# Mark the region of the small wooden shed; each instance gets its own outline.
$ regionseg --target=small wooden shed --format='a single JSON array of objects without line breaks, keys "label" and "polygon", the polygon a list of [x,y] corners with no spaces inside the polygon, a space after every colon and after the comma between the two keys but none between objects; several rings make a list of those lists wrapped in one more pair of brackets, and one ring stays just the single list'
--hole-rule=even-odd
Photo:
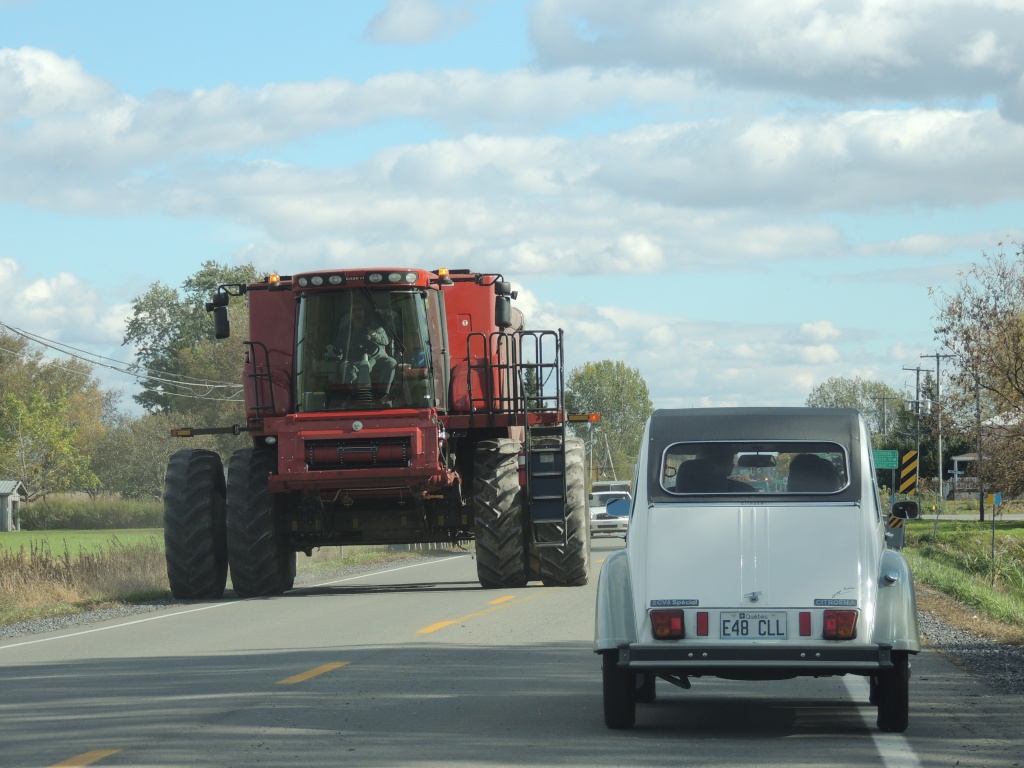
[{"label": "small wooden shed", "polygon": [[27,498],[27,492],[22,482],[17,480],[0,480],[0,532],[7,532],[20,530],[20,506]]}]

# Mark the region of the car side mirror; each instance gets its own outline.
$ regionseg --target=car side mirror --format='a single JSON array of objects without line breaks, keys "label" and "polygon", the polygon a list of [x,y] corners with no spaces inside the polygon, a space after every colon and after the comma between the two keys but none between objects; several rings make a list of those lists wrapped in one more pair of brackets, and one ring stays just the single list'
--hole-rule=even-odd
[{"label": "car side mirror", "polygon": [[609,501],[606,505],[606,512],[613,517],[628,517],[630,508],[630,501],[627,499],[616,499]]},{"label": "car side mirror", "polygon": [[920,515],[918,502],[906,500],[897,502],[893,504],[891,514],[894,518],[906,520],[911,519],[918,519]]}]

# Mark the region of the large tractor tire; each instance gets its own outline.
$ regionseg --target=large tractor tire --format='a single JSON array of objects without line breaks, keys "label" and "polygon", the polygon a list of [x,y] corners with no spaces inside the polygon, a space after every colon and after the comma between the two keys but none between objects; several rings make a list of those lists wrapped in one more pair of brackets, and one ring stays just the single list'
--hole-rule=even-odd
[{"label": "large tractor tire", "polygon": [[229,460],[227,486],[227,544],[232,584],[237,595],[243,597],[276,595],[292,587],[294,579],[294,553],[288,550],[284,532],[280,530],[274,497],[268,490],[268,477],[276,469],[276,455],[271,449],[247,448],[236,451]]},{"label": "large tractor tire", "polygon": [[482,587],[489,589],[523,587],[528,581],[527,564],[526,529],[523,506],[523,494],[519,482],[519,454],[521,446],[518,441],[504,438],[479,442],[476,448],[473,487],[476,559],[478,578]]},{"label": "large tractor tire", "polygon": [[172,593],[177,599],[219,599],[225,591],[228,563],[225,524],[225,487],[222,461],[216,452],[190,449],[176,452],[170,457],[166,472],[163,502],[164,512],[164,537],[168,579]]},{"label": "large tractor tire", "polygon": [[[566,442],[566,461],[565,465],[567,502],[565,523],[558,525],[545,524],[537,526],[537,535],[542,545],[532,548],[533,569],[546,586],[584,586],[589,582],[591,545],[589,530],[589,515],[584,484],[584,447],[582,439],[570,438]],[[566,543],[555,546],[543,546],[543,541],[560,542]]]}]

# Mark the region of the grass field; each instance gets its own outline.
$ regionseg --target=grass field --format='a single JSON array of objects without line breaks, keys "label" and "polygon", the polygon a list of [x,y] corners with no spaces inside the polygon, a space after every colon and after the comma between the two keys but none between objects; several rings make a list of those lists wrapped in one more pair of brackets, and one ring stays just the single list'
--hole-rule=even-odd
[{"label": "grass field", "polygon": [[[0,626],[32,619],[63,615],[106,606],[171,596],[167,582],[162,529],[138,529],[134,530],[30,531],[0,533]],[[332,547],[315,550],[313,557],[297,556],[298,575],[326,573],[354,565],[391,563],[416,556],[417,552],[396,552],[385,546],[344,547]]]},{"label": "grass field", "polygon": [[92,553],[110,548],[113,540],[124,546],[130,546],[155,542],[163,549],[163,530],[158,528],[151,529],[97,530],[20,531],[0,533],[0,551],[16,553],[22,548],[29,550],[33,545],[46,548],[52,552],[62,553],[66,550],[76,556],[80,551]]}]

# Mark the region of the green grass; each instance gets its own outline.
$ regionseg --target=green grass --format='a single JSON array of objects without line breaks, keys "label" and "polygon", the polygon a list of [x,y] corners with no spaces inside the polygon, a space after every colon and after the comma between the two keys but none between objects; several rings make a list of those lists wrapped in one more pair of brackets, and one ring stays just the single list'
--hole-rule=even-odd
[{"label": "green grass", "polygon": [[48,547],[51,552],[63,552],[66,548],[71,554],[76,554],[80,551],[94,553],[110,547],[111,543],[115,540],[125,547],[156,541],[162,549],[163,545],[163,530],[158,528],[139,529],[109,530],[45,530],[6,532],[0,533],[0,551],[4,551],[16,553],[22,548],[29,550],[32,544]]},{"label": "green grass", "polygon": [[906,523],[906,546],[903,551],[914,573],[915,580],[945,594],[996,620],[1015,626],[1024,627],[1024,521],[996,521],[994,544],[992,521],[939,521],[938,526],[926,519]]}]

